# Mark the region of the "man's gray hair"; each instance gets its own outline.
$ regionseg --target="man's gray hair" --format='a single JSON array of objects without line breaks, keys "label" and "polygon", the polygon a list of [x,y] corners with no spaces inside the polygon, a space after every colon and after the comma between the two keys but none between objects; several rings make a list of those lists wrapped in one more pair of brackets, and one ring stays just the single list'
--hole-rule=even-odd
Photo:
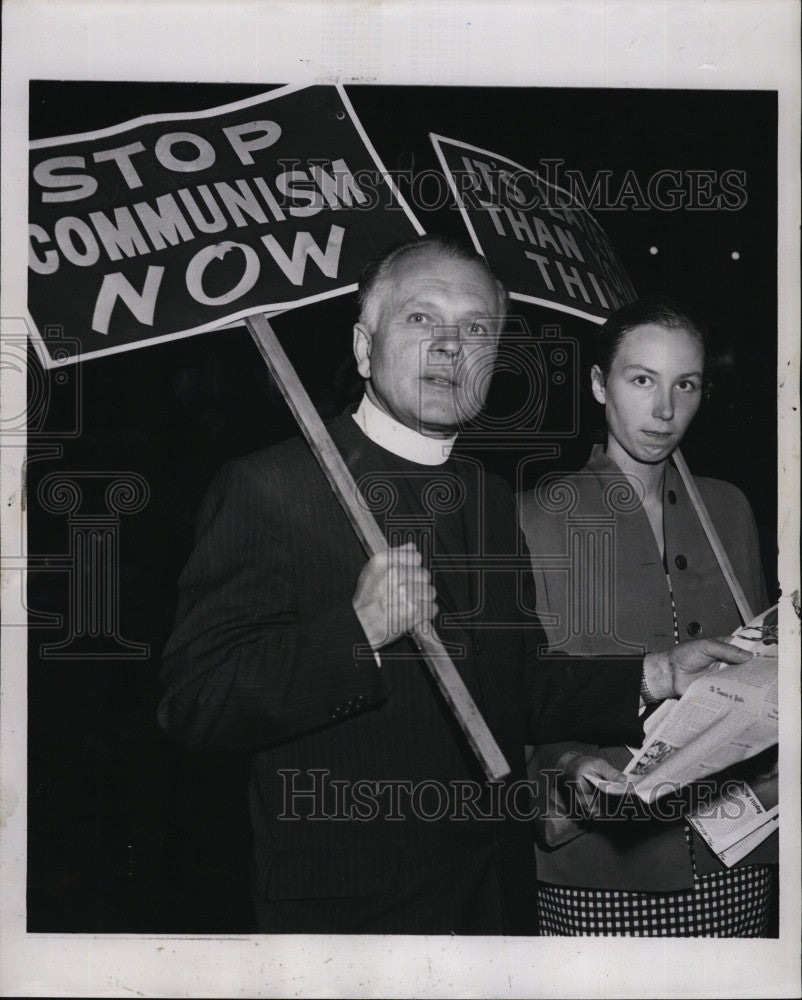
[{"label": "man's gray hair", "polygon": [[508,296],[505,287],[492,271],[484,257],[467,244],[455,239],[435,234],[424,234],[396,246],[366,265],[361,274],[358,291],[359,321],[370,330],[375,330],[379,320],[379,305],[382,291],[389,279],[389,273],[394,265],[405,256],[431,248],[449,257],[478,265],[489,278],[496,292],[498,318],[502,319],[506,316],[508,308]]}]

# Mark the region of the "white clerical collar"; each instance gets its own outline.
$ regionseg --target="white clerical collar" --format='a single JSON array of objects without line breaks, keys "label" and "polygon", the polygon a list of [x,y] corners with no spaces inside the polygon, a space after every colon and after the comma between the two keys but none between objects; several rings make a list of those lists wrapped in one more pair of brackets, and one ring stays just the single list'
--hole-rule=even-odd
[{"label": "white clerical collar", "polygon": [[381,447],[407,460],[427,466],[436,466],[445,463],[448,459],[457,436],[447,438],[436,438],[428,437],[398,422],[376,406],[365,394],[358,409],[353,415],[355,421],[368,438]]}]

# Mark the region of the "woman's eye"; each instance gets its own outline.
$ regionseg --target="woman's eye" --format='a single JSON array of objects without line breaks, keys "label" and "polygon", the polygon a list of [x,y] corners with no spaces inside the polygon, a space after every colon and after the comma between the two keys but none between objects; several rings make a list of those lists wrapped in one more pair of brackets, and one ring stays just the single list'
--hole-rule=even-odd
[{"label": "woman's eye", "polygon": [[638,386],[644,387],[651,384],[651,379],[647,376],[643,375],[639,375],[633,379],[633,383]]},{"label": "woman's eye", "polygon": [[683,380],[677,383],[677,388],[684,392],[693,392],[698,388],[696,383],[690,380]]}]

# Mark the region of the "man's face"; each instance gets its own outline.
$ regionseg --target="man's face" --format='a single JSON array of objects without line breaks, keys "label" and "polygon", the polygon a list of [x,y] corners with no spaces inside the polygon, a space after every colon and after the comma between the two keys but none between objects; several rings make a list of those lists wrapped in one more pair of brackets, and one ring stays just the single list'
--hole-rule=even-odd
[{"label": "man's face", "polygon": [[484,405],[496,355],[500,325],[498,297],[493,282],[478,264],[453,258],[432,247],[409,253],[394,264],[379,289],[380,301],[374,330],[360,323],[354,327],[354,348],[360,374],[367,379],[366,393],[375,404],[399,422],[429,437],[452,437],[463,423],[475,417]]}]

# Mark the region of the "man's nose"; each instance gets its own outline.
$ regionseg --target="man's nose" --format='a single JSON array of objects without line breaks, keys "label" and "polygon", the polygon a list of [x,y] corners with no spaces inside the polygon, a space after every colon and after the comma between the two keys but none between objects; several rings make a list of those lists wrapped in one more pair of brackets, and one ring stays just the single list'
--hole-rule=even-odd
[{"label": "man's nose", "polygon": [[432,339],[429,345],[429,352],[440,356],[447,355],[454,358],[460,351],[462,346],[460,327],[457,325],[442,325],[433,328],[432,335]]},{"label": "man's nose", "polygon": [[668,390],[659,390],[654,401],[653,414],[656,418],[666,421],[672,419],[674,414],[674,405],[673,394],[670,388]]}]

